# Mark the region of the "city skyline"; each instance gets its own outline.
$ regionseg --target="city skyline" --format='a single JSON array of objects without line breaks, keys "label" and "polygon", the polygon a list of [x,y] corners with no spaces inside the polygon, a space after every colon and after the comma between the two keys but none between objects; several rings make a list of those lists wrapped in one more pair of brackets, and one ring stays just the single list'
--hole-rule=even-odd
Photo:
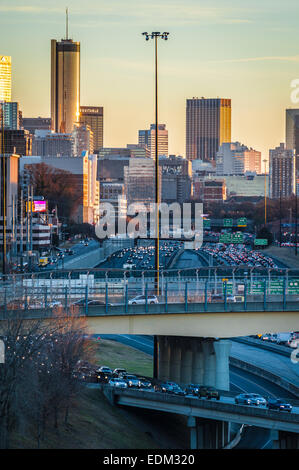
[{"label": "city skyline", "polygon": [[[68,1],[70,20],[69,27],[71,39],[81,42],[81,105],[103,106],[105,110],[105,128],[104,145],[108,147],[125,147],[127,143],[136,141],[136,130],[144,128],[149,122],[153,122],[154,109],[153,96],[153,50],[142,42],[141,34],[143,30],[168,29],[171,33],[167,46],[161,44],[159,48],[159,83],[160,97],[159,122],[165,122],[169,131],[169,153],[185,155],[185,113],[186,99],[196,96],[214,97],[223,96],[232,100],[232,141],[238,140],[262,152],[262,158],[268,158],[268,150],[285,141],[285,108],[297,107],[291,103],[291,81],[299,76],[296,40],[297,36],[295,18],[299,8],[293,0],[285,1],[285,11],[266,0],[261,4],[255,0],[249,8],[237,6],[233,0],[228,1],[196,2],[192,0],[171,2],[173,7],[169,10],[170,2],[148,4],[141,0],[136,10],[136,0],[126,1],[126,9],[121,1],[115,0],[112,5],[106,1],[97,2],[89,0],[82,7],[77,0]],[[31,2],[17,1],[4,2],[0,9],[3,23],[0,35],[2,46],[1,54],[12,56],[12,100],[19,101],[24,116],[50,116],[50,41],[55,37],[58,41],[65,36],[65,8],[54,0],[47,9],[41,1],[36,0]],[[18,32],[12,42],[8,33],[13,24]],[[32,51],[32,58],[23,53],[24,48]]]}]

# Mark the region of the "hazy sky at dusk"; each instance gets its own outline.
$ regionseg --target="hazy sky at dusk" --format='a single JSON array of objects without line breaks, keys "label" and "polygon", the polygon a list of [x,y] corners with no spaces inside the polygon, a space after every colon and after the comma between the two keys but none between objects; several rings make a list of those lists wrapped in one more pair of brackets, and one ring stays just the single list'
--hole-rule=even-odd
[{"label": "hazy sky at dusk", "polygon": [[[153,81],[153,43],[140,36],[143,31],[170,31],[169,41],[159,41],[160,122],[165,122],[169,131],[169,153],[185,154],[185,99],[195,96],[232,98],[232,138],[262,151],[264,156],[268,156],[268,149],[284,141],[285,108],[293,106],[290,99],[290,82],[299,77],[299,32],[298,28],[299,8],[298,0],[166,0],[66,0],[69,8],[70,36],[81,43],[81,105],[104,105],[104,145],[115,147],[137,142],[138,129],[147,128],[154,118]],[[13,66],[13,99],[20,101],[24,116],[50,116],[50,40],[65,37],[65,8],[60,0],[0,0],[0,55],[11,55]]]}]

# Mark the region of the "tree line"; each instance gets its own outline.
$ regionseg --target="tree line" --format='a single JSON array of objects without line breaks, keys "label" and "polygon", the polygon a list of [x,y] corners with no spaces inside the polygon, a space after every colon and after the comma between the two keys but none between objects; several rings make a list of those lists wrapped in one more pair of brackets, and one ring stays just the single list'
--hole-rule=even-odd
[{"label": "tree line", "polygon": [[0,448],[5,449],[9,448],[12,433],[17,431],[25,435],[27,433],[34,437],[38,449],[45,436],[46,429],[51,426],[57,429],[62,422],[67,424],[71,407],[76,403],[81,387],[76,374],[77,367],[80,361],[89,361],[93,359],[94,347],[86,334],[85,320],[79,317],[74,308],[66,315],[62,308],[58,308],[52,318],[48,320],[26,320],[22,313],[7,311],[4,318],[0,321],[0,336],[5,346],[5,358],[4,363],[0,364]]}]

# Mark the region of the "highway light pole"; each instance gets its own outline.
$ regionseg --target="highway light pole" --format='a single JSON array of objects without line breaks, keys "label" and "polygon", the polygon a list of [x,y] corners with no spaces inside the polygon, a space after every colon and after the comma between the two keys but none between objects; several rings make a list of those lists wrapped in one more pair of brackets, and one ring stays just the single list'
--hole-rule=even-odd
[{"label": "highway light pole", "polygon": [[158,64],[157,43],[158,37],[167,41],[169,33],[167,32],[159,33],[161,32],[154,32],[150,33],[144,32],[141,34],[144,35],[147,42],[150,38],[154,40],[155,50],[155,192],[156,222],[155,255],[155,277],[156,291],[159,296],[159,238],[160,234],[159,221],[159,205],[160,201],[159,190],[160,189],[159,182],[159,164],[158,141]]},{"label": "highway light pole", "polygon": [[[147,42],[150,38],[154,40],[155,50],[155,201],[156,217],[155,258],[155,280],[156,294],[159,295],[159,238],[160,234],[159,219],[159,172],[159,164],[158,141],[158,64],[157,43],[158,37],[167,41],[169,33],[167,32],[159,33],[161,32],[153,32],[150,34],[146,32],[142,33],[145,37]],[[153,369],[153,374],[154,378],[158,378],[158,347],[157,338],[158,337],[154,336],[154,346]]]}]

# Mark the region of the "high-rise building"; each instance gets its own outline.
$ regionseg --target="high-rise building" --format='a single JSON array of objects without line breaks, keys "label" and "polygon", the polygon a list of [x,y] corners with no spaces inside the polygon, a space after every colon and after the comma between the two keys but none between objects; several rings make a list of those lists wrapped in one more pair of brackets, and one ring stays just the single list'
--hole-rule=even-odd
[{"label": "high-rise building", "polygon": [[239,142],[231,142],[227,143],[223,143],[220,147],[216,155],[216,175],[242,175],[248,172],[259,174],[261,174],[261,152],[255,150],[244,145]]},{"label": "high-rise building", "polygon": [[[124,181],[128,205],[135,203],[139,203],[143,204],[147,207],[155,201],[155,166],[153,160],[148,158],[141,158],[138,157],[129,159],[129,165],[124,167]],[[160,182],[161,180],[161,166],[160,168]],[[160,186],[160,197],[161,195],[161,184]]]},{"label": "high-rise building", "polygon": [[9,56],[1,56],[0,54],[0,101],[11,101],[11,57]]},{"label": "high-rise building", "polygon": [[184,203],[190,199],[192,186],[192,167],[191,162],[180,156],[170,155],[168,158],[164,157],[159,157],[159,165],[162,171],[162,202],[170,203],[175,202]]},{"label": "high-rise building", "polygon": [[231,142],[231,100],[218,98],[216,99],[197,98],[187,99],[186,108],[186,158],[189,160],[200,159],[203,161],[212,161],[216,159],[216,155],[222,143],[227,142]]},{"label": "high-rise building", "polygon": [[7,129],[16,130],[20,128],[20,116],[19,103],[17,102],[4,102],[0,103],[0,116],[2,120],[2,111],[4,114],[4,128]]},{"label": "high-rise building", "polygon": [[298,154],[299,156],[299,109],[287,109],[286,112],[286,149],[291,150],[295,150],[297,156]]},{"label": "high-rise building", "polygon": [[[17,154],[23,156],[28,156],[32,154],[32,138],[30,134],[27,130],[15,129],[4,129],[4,153],[11,154]],[[0,155],[2,152],[2,138],[0,144]]]},{"label": "high-rise building", "polygon": [[89,125],[85,124],[77,123],[74,127],[72,135],[73,137],[73,150],[72,152],[74,156],[78,156],[82,155],[82,152],[89,152],[89,154],[93,154],[94,146],[93,133]]},{"label": "high-rise building", "polygon": [[69,133],[73,131],[74,124],[79,121],[80,113],[80,43],[67,38],[58,42],[55,40],[51,40],[51,109],[52,129],[54,132]]},{"label": "high-rise building", "polygon": [[[156,136],[156,125],[152,123],[149,130],[139,130],[138,135],[138,145],[145,148],[149,148],[151,158],[155,158],[155,154],[156,150],[155,148]],[[165,124],[158,124],[158,156],[168,156],[168,131]]]},{"label": "high-rise building", "polygon": [[295,191],[295,150],[291,149],[286,149],[285,143],[281,143],[279,147],[269,151],[269,165],[270,187],[270,198],[283,198],[291,196]]},{"label": "high-rise building", "polygon": [[41,117],[33,118],[27,118],[23,117],[22,119],[22,123],[21,124],[23,128],[27,130],[32,134],[33,134],[38,130],[46,130],[50,131],[51,129],[51,118],[45,118]]},{"label": "high-rise building", "polygon": [[68,156],[68,157],[72,156],[73,150],[73,137],[71,133],[51,133],[50,131],[42,130],[36,130],[33,141],[32,148],[32,154],[38,156],[46,157],[51,156]]},{"label": "high-rise building", "polygon": [[80,106],[80,123],[89,125],[93,133],[93,138],[94,148],[97,153],[103,146],[103,107],[89,106]]}]

